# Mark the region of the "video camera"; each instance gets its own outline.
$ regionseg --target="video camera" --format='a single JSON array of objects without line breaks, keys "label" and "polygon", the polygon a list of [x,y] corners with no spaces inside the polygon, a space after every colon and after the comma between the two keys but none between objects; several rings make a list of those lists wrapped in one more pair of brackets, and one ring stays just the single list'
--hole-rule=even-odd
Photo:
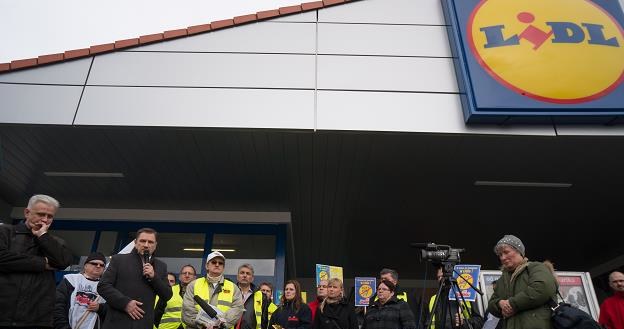
[{"label": "video camera", "polygon": [[448,245],[438,245],[434,243],[429,242],[427,243],[412,243],[411,246],[415,248],[421,249],[421,261],[426,260],[436,264],[451,263],[456,264],[460,262],[460,253],[466,250],[462,248],[453,248]]}]

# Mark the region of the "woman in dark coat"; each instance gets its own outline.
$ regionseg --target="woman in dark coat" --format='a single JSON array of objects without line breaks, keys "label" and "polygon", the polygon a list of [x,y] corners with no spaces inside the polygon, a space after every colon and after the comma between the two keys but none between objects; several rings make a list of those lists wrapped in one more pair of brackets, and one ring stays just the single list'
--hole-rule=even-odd
[{"label": "woman in dark coat", "polygon": [[311,328],[312,320],[310,308],[302,301],[300,284],[295,280],[290,280],[285,283],[284,292],[280,300],[280,305],[277,310],[273,313],[269,323],[269,328],[272,329],[286,328],[305,329]]},{"label": "woman in dark coat", "polygon": [[320,305],[315,317],[313,327],[315,329],[358,329],[358,323],[354,312],[354,308],[345,301],[343,297],[343,284],[341,280],[337,278],[333,278],[328,281],[328,295]]},{"label": "woman in dark coat", "polygon": [[402,300],[397,299],[394,294],[396,286],[391,282],[383,279],[378,285],[377,290],[378,299],[369,309],[365,316],[364,324],[361,329],[415,329],[416,325],[414,316],[407,303]]}]

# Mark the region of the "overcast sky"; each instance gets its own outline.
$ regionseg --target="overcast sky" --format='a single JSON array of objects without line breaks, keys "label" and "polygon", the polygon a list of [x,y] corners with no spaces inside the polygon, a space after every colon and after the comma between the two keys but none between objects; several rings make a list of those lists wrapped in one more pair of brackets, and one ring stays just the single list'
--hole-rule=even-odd
[{"label": "overcast sky", "polygon": [[214,21],[281,7],[300,4],[312,0],[133,0],[0,0],[0,64],[13,60],[31,58],[47,54],[59,53],[72,49],[86,48],[92,45],[109,43],[119,40],[137,37],[195,25],[204,24]]},{"label": "overcast sky", "polygon": [[[312,0],[125,0],[0,0],[0,64],[13,60],[31,58],[43,55],[63,52],[67,50],[85,48],[93,45],[109,43],[119,40],[207,23],[214,21],[276,8],[303,3]],[[619,0],[623,7],[624,0]]]}]

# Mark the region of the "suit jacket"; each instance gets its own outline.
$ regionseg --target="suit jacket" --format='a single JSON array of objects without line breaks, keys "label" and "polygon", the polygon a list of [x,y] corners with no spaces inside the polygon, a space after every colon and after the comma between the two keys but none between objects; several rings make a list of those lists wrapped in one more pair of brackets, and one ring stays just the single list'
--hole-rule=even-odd
[{"label": "suit jacket", "polygon": [[[114,255],[98,286],[98,293],[109,303],[109,310],[102,326],[103,329],[151,329],[153,325],[155,296],[158,295],[160,299],[169,300],[172,296],[172,291],[167,281],[167,267],[165,263],[153,257],[151,261],[155,274],[154,279],[148,280],[143,276],[143,265],[141,255],[134,249],[131,253]],[[132,299],[144,303],[141,307],[145,312],[142,319],[134,320],[126,313],[125,308]]]}]

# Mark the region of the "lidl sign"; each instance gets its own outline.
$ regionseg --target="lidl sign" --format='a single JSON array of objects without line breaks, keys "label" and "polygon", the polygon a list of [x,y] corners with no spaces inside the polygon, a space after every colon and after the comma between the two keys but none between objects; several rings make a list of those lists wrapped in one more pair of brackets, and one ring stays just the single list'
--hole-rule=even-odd
[{"label": "lidl sign", "polygon": [[442,0],[452,46],[466,123],[536,122],[611,123],[624,116],[624,15],[617,0]]}]

